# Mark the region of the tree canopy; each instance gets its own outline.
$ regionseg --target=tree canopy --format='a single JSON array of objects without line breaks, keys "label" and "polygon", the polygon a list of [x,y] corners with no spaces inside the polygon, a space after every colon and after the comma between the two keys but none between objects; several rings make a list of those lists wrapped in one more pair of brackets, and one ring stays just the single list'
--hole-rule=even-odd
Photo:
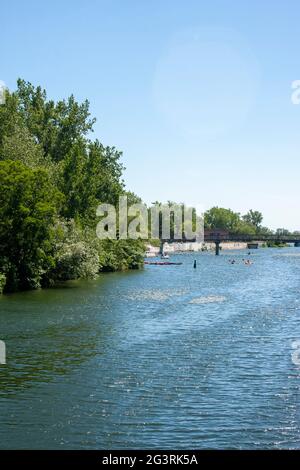
[{"label": "tree canopy", "polygon": [[63,200],[63,196],[51,183],[46,171],[42,169],[31,170],[22,163],[8,160],[0,162],[0,205],[1,209],[0,226],[0,266],[6,277],[8,286],[13,290],[31,288],[39,286],[43,275],[54,262],[52,241],[53,237],[53,225],[55,216]]},{"label": "tree canopy", "polygon": [[262,226],[263,217],[262,213],[258,211],[250,210],[244,216],[239,213],[232,210],[218,207],[214,207],[205,212],[204,219],[205,228],[212,229],[221,229],[226,230],[232,234],[257,235],[268,235],[275,234],[270,229]]},{"label": "tree canopy", "polygon": [[20,79],[14,92],[7,92],[5,104],[0,107],[0,262],[1,288],[8,291],[48,285],[59,280],[93,276],[101,270],[113,270],[139,267],[143,261],[144,246],[138,241],[114,241],[104,243],[96,239],[96,206],[102,202],[117,205],[119,196],[127,193],[123,179],[124,168],[121,159],[122,153],[113,147],[105,146],[97,140],[90,139],[95,121],[90,115],[88,100],[79,104],[72,94],[68,99],[55,102],[48,99],[46,91]]}]

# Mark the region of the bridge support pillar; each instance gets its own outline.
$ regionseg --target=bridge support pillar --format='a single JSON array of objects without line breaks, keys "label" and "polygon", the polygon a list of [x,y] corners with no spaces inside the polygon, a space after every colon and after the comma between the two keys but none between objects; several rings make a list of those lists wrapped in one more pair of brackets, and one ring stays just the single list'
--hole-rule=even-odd
[{"label": "bridge support pillar", "polygon": [[251,242],[247,243],[247,248],[250,249],[258,249],[259,245],[258,243],[254,242]]},{"label": "bridge support pillar", "polygon": [[295,247],[300,247],[300,241],[296,241],[294,244]]},{"label": "bridge support pillar", "polygon": [[216,241],[215,244],[215,253],[217,257],[220,253],[220,241]]}]

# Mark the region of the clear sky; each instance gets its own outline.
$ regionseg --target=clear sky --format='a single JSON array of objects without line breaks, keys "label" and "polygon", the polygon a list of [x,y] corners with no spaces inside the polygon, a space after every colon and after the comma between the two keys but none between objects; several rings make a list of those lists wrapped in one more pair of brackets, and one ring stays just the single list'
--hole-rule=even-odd
[{"label": "clear sky", "polygon": [[0,77],[11,90],[15,88],[17,78],[21,77],[46,88],[50,97],[56,99],[66,97],[73,92],[78,100],[89,99],[92,113],[97,119],[95,134],[104,144],[113,145],[124,151],[126,185],[147,202],[173,200],[203,205],[205,209],[217,204],[243,213],[252,208],[263,212],[265,225],[275,228],[283,226],[293,230],[300,229],[300,157],[300,107],[291,103],[291,82],[300,78],[300,3],[296,0],[285,1],[257,0],[239,1],[161,0],[69,0],[45,2],[29,0],[23,1],[0,2],[0,30],[1,48]]}]

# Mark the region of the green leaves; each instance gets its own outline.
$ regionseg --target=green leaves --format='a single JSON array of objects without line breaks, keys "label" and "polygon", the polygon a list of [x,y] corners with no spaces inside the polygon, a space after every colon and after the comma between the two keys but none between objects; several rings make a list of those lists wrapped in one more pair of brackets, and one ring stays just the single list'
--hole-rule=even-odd
[{"label": "green leaves", "polygon": [[205,227],[209,229],[223,229],[233,234],[255,235],[258,231],[260,227],[260,223],[262,222],[262,214],[257,211],[249,211],[246,215],[241,217],[240,214],[235,212],[230,209],[221,208],[217,207],[213,207],[205,213],[204,219]]},{"label": "green leaves", "polygon": [[237,231],[240,224],[240,214],[236,213],[229,209],[221,208],[217,207],[213,207],[205,213],[204,219],[205,227],[211,229],[223,229],[233,233]]},{"label": "green leaves", "polygon": [[93,142],[88,138],[93,129],[94,119],[90,119],[89,102],[78,103],[72,94],[68,99],[55,102],[47,98],[46,90],[20,79],[15,92],[7,93],[5,105],[0,107],[0,272],[4,275],[7,290],[34,288],[60,280],[94,276],[101,270],[111,270],[135,268],[142,264],[144,252],[140,242],[126,241],[102,245],[96,238],[96,208],[102,201],[117,205],[119,196],[126,192],[122,176],[124,168],[120,161],[122,153],[113,147],[106,147],[97,140]]},{"label": "green leaves", "polygon": [[51,183],[45,170],[32,170],[20,162],[6,161],[0,163],[0,261],[1,271],[6,275],[6,291],[39,287],[43,275],[51,265],[53,253],[53,245],[51,241],[53,237],[53,224],[62,196]]},{"label": "green leaves", "polygon": [[257,232],[261,228],[261,224],[263,220],[263,216],[261,212],[257,211],[253,211],[252,209],[250,210],[249,210],[247,214],[243,216],[243,220],[248,224],[254,226]]},{"label": "green leaves", "polygon": [[61,100],[56,103],[50,99],[48,102],[46,91],[23,80],[19,79],[17,83],[18,87],[15,94],[18,99],[18,109],[23,122],[37,143],[41,145],[46,157],[50,156],[53,161],[58,162],[64,159],[66,155],[72,148],[75,143],[80,140],[92,131],[96,119],[90,119],[89,106],[88,100],[81,104],[77,103],[73,95],[66,100]]}]

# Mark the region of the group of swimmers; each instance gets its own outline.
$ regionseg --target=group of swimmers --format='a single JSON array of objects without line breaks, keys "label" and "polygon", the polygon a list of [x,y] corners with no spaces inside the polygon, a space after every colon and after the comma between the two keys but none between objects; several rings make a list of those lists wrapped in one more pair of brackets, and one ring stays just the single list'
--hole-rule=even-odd
[{"label": "group of swimmers", "polygon": [[[243,261],[245,265],[251,265],[252,263],[253,262],[249,259],[242,259],[242,261]],[[236,260],[234,259],[230,260],[229,261],[230,264],[235,264],[236,262]]]},{"label": "group of swimmers", "polygon": [[[242,259],[242,260],[245,265],[250,265],[254,263],[249,259]],[[236,260],[235,259],[232,259],[228,260],[231,265],[232,263],[232,265],[236,263]],[[195,270],[197,266],[197,261],[195,258],[193,266]],[[248,255],[252,254],[249,251]]]}]

